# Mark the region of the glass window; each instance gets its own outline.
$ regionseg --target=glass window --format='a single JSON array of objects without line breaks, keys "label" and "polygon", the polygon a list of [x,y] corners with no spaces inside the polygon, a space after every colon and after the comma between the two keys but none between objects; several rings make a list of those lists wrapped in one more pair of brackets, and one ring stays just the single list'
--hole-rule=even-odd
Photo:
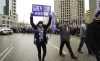
[{"label": "glass window", "polygon": [[15,15],[14,18],[16,18]]},{"label": "glass window", "polygon": [[1,17],[5,19],[7,17],[3,16]]},{"label": "glass window", "polygon": [[10,19],[10,17],[7,18]]},{"label": "glass window", "polygon": [[5,22],[6,21],[2,20],[2,24],[5,24]]},{"label": "glass window", "polygon": [[7,21],[7,24],[9,24],[9,21]]},{"label": "glass window", "polygon": [[13,4],[16,5],[16,3]]},{"label": "glass window", "polygon": [[16,10],[13,11],[16,12]]},{"label": "glass window", "polygon": [[15,6],[12,8],[17,8]]},{"label": "glass window", "polygon": [[16,0],[13,1],[16,2]]},{"label": "glass window", "polygon": [[12,14],[16,15],[16,13],[14,13]]}]

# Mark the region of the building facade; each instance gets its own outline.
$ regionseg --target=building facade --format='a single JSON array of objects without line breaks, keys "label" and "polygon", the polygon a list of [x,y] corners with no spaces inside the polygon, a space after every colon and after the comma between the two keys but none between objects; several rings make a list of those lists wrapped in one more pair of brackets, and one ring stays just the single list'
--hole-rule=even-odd
[{"label": "building facade", "polygon": [[95,14],[96,10],[100,10],[100,0],[89,0],[89,5],[90,15],[89,20],[90,18],[90,22],[93,21],[94,17],[95,19]]},{"label": "building facade", "polygon": [[97,8],[97,0],[89,0],[89,8],[90,14],[89,18],[90,22],[94,20],[93,19],[96,17],[94,15]]},{"label": "building facade", "polygon": [[17,26],[17,20],[18,16],[16,14],[16,0],[0,0],[0,25],[2,25],[2,24],[9,27]]},{"label": "building facade", "polygon": [[0,14],[4,14],[4,9],[5,5],[6,5],[4,0],[0,0]]},{"label": "building facade", "polygon": [[56,22],[59,22],[60,24],[64,24],[64,21],[67,20],[68,20],[69,24],[72,23],[76,25],[80,25],[82,21],[83,19],[84,21],[84,11],[85,13],[84,6],[84,0],[54,0],[54,10],[56,14]]},{"label": "building facade", "polygon": [[97,0],[97,9],[100,9],[100,0]]}]

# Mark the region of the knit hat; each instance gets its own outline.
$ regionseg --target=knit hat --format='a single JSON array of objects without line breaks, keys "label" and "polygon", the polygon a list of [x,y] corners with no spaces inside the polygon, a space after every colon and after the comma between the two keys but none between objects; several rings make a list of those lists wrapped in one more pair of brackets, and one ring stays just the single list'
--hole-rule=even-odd
[{"label": "knit hat", "polygon": [[95,18],[96,16],[97,18],[100,13],[100,10],[97,10],[95,14]]}]

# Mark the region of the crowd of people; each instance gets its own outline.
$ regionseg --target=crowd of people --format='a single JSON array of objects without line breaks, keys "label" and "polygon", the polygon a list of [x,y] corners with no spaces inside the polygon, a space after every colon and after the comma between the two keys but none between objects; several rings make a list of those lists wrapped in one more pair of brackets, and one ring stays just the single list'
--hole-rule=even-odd
[{"label": "crowd of people", "polygon": [[34,29],[31,27],[25,28],[27,27],[13,27],[9,28],[12,29],[14,33],[34,33]]},{"label": "crowd of people", "polygon": [[[87,22],[87,20],[83,20],[81,26],[68,25],[68,21],[66,20],[63,25],[58,25],[56,28],[55,34],[60,34],[60,41],[61,39],[60,46],[59,55],[63,57],[65,56],[62,52],[64,45],[64,43],[67,47],[71,56],[71,58],[77,60],[78,58],[78,57],[74,55],[73,51],[70,44],[70,35],[73,35],[71,36],[75,35],[80,37],[80,42],[79,46],[77,50],[79,53],[83,54],[82,49],[81,51],[83,44],[84,46],[84,42],[85,43],[88,50],[88,54],[91,55],[95,55],[97,60],[98,61],[100,61],[100,10],[98,10],[95,14],[95,19],[92,19],[94,20],[90,23]],[[31,14],[30,18],[30,22],[32,26],[32,27],[27,28],[23,27],[17,27],[19,28],[14,27],[10,28],[12,29],[14,33],[34,33],[34,44],[37,46],[38,54],[39,61],[45,61],[45,57],[47,52],[46,48],[47,50],[46,46],[48,42],[48,37],[45,35],[48,33],[52,33],[51,28],[49,28],[50,24],[51,24],[52,16],[49,16],[49,20],[47,25],[44,25],[42,21],[39,21],[37,25],[35,25],[33,20],[33,16]],[[43,57],[41,57],[41,46],[43,50]]]},{"label": "crowd of people", "polygon": [[[72,59],[73,59],[77,60],[78,58],[78,57],[74,55],[73,51],[70,44],[70,34],[73,35],[81,36],[80,37],[80,43],[78,48],[77,51],[78,52],[82,54],[83,54],[82,50],[81,50],[84,43],[85,43],[88,50],[88,54],[91,55],[95,55],[95,56],[97,60],[98,61],[100,61],[100,10],[98,10],[95,14],[95,19],[93,19],[93,20],[90,24],[89,22],[88,24],[86,20],[83,20],[81,26],[75,26],[77,27],[70,26],[68,25],[68,21],[64,21],[66,22],[62,25],[58,25],[57,30],[56,28],[56,33],[60,34],[60,42],[61,40],[60,45],[59,55],[63,57],[65,57],[65,56],[62,51],[65,43],[65,45],[66,45],[68,49]],[[47,52],[46,48],[47,50],[46,46],[48,42],[48,39],[46,35],[47,33],[47,29],[50,25],[51,24],[52,16],[49,16],[49,21],[47,25],[44,25],[42,21],[39,21],[37,25],[35,25],[33,20],[33,16],[31,14],[30,18],[30,22],[32,26],[33,27],[35,32],[34,33],[34,44],[37,46],[38,54],[39,61],[45,61],[45,57]],[[41,57],[41,46],[43,50],[43,57]],[[48,32],[51,32],[50,27]]]}]

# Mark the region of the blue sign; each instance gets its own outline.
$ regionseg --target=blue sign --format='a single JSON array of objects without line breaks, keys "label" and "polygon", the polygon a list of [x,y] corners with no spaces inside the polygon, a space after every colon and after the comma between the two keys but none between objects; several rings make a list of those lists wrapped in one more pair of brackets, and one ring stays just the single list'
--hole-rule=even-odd
[{"label": "blue sign", "polygon": [[32,6],[32,16],[47,16],[51,15],[51,6],[44,5],[40,5],[34,4]]}]

